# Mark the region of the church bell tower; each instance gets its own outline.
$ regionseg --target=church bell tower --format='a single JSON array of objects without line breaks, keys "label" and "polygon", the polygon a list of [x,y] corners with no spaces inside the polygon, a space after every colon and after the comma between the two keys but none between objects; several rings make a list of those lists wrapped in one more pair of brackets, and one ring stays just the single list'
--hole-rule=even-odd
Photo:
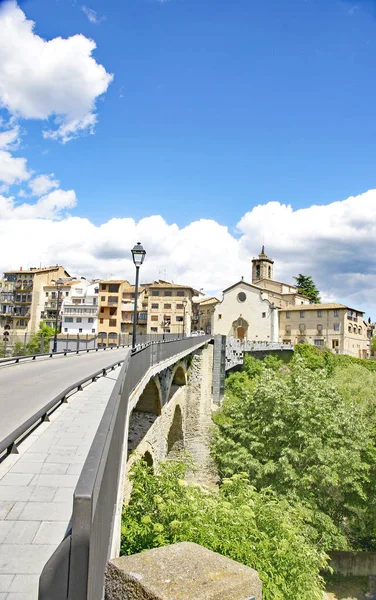
[{"label": "church bell tower", "polygon": [[252,260],[252,283],[256,283],[262,279],[266,279],[273,280],[273,269],[274,261],[268,257],[265,253],[263,244],[261,252],[258,256],[259,257]]}]

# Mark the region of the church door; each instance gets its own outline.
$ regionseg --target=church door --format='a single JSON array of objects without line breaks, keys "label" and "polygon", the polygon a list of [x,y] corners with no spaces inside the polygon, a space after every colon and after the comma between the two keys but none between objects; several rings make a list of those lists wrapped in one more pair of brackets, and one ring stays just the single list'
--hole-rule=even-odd
[{"label": "church door", "polygon": [[245,331],[244,327],[238,327],[237,330],[237,338],[243,340],[245,335]]}]

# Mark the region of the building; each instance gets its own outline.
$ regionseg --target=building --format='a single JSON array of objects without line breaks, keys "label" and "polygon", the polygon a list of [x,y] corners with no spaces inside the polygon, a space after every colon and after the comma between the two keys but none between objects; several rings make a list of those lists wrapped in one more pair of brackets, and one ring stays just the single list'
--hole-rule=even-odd
[{"label": "building", "polygon": [[145,297],[148,301],[147,308],[147,333],[184,335],[190,335],[191,331],[193,296],[198,296],[199,292],[190,286],[181,285],[160,280],[150,284],[144,284],[147,288],[147,293]]},{"label": "building", "polygon": [[69,296],[64,298],[61,308],[61,333],[74,336],[81,335],[92,337],[97,335],[98,331],[98,308],[99,286],[99,282],[89,282],[84,278],[79,281],[75,281],[71,283]]},{"label": "building", "polygon": [[215,297],[210,297],[206,298],[193,298],[192,311],[192,331],[203,331],[208,334],[211,334],[213,330],[213,324],[215,307],[220,301]]},{"label": "building", "polygon": [[10,345],[19,340],[23,341],[27,336],[36,332],[43,317],[45,306],[45,297],[44,286],[51,285],[60,278],[70,278],[69,273],[61,266],[57,265],[52,267],[23,269],[22,267],[18,270],[11,270],[4,273],[0,294],[0,335],[8,339]]},{"label": "building", "polygon": [[280,318],[279,325],[281,342],[308,343],[320,347],[326,347],[339,354],[347,354],[354,357],[365,358],[370,357],[369,325],[363,321],[364,312],[338,303],[329,303],[325,304],[312,304],[301,306],[292,305],[280,310]]},{"label": "building", "polygon": [[[121,333],[131,335],[133,332],[134,312],[135,294],[135,286],[128,284],[128,286],[124,288],[122,293],[121,316]],[[145,335],[147,331],[147,318],[148,296],[148,284],[143,284],[139,287],[137,301],[137,312],[136,335]]]},{"label": "building", "polygon": [[214,334],[220,334],[240,339],[244,339],[258,341],[267,341],[274,342],[278,341],[278,310],[274,303],[269,300],[267,292],[261,289],[256,285],[245,282],[243,279],[223,291],[223,298],[221,302],[217,303],[214,310],[213,321]]},{"label": "building", "polygon": [[98,316],[99,320],[98,327],[98,336],[100,344],[105,347],[108,346],[120,344],[120,338],[122,318],[122,305],[123,291],[131,286],[128,280],[101,280],[99,283],[99,311]]}]

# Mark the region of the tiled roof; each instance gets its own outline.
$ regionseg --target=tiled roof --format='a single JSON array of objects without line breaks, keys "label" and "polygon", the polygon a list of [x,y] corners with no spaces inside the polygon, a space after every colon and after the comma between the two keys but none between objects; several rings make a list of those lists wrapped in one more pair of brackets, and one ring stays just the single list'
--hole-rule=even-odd
[{"label": "tiled roof", "polygon": [[355,311],[363,314],[365,311],[360,310],[349,307],[349,306],[338,303],[325,303],[321,304],[308,304],[292,305],[288,305],[279,312],[284,312],[313,310],[344,309],[348,310],[349,309],[355,312]]},{"label": "tiled roof", "polygon": [[6,274],[28,274],[41,273],[58,270],[60,267],[64,269],[65,273],[66,272],[64,268],[63,267],[59,265],[54,265],[56,266],[45,267],[41,268],[19,269],[8,270],[3,273]]},{"label": "tiled roof", "polygon": [[194,299],[194,303],[202,305],[218,303],[220,301],[215,297],[211,297],[207,298],[199,299]]}]

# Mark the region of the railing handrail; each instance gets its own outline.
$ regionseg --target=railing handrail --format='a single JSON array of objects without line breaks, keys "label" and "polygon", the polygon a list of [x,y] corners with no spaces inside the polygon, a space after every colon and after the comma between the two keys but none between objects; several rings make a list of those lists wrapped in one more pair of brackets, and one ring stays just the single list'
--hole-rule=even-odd
[{"label": "railing handrail", "polygon": [[105,367],[104,367],[74,383],[69,386],[62,392],[56,396],[30,417],[19,426],[11,433],[7,437],[0,441],[0,455],[7,450],[7,454],[9,454],[16,451],[16,444],[33,426],[37,424],[40,419],[44,421],[49,412],[59,404],[62,404],[70,392],[77,388],[77,392],[86,383],[90,380],[94,381],[101,376],[105,376],[107,372],[122,364],[125,359],[121,359]]},{"label": "railing handrail", "polygon": [[[58,355],[67,355],[78,354],[82,352],[85,353],[103,351],[111,349],[117,349],[127,347],[129,345],[125,344],[123,345],[109,346],[102,348],[91,348],[79,350],[73,350],[67,349],[62,351],[54,352],[39,353],[35,353],[28,355],[17,356],[2,358],[0,360],[0,366],[7,363],[12,362],[19,363],[19,361],[28,359],[33,360],[40,357],[47,357],[52,358]],[[68,341],[75,342],[77,339],[77,337],[73,337]],[[80,338],[81,341],[85,341],[85,337]],[[66,338],[59,338],[59,340],[63,339],[64,342]],[[91,337],[89,341],[91,341],[95,338]]]}]

